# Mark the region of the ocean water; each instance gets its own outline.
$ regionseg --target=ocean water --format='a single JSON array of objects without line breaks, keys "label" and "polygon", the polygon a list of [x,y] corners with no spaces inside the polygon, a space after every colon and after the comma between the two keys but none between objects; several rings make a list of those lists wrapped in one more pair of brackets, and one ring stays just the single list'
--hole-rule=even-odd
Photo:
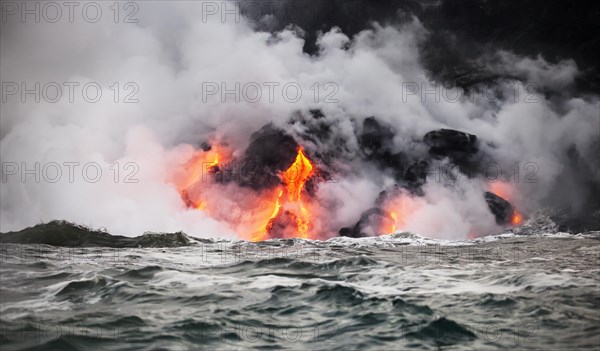
[{"label": "ocean water", "polygon": [[418,349],[441,350],[596,350],[600,348],[600,232],[576,234],[539,232],[527,235],[507,234],[467,241],[439,241],[405,233],[362,239],[336,238],[325,241],[281,239],[255,243],[243,241],[186,239],[183,244],[174,245],[167,234],[147,245],[118,245],[120,238],[115,236],[110,248],[87,245],[58,246],[41,243],[18,243],[3,234],[1,269],[1,330],[2,350],[219,350],[264,349],[350,350],[355,349],[390,350]]}]

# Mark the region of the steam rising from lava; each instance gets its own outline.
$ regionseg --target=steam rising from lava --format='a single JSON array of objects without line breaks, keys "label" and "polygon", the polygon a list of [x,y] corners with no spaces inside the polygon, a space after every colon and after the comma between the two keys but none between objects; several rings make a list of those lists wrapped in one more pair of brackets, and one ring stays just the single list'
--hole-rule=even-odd
[{"label": "steam rising from lava", "polygon": [[[489,190],[515,207],[510,220],[514,226],[539,209],[570,206],[574,213],[585,212],[598,185],[598,96],[573,94],[573,80],[581,73],[572,59],[552,64],[541,57],[530,59],[506,52],[492,52],[480,64],[508,78],[496,81],[495,89],[504,92],[491,97],[460,101],[407,93],[407,82],[428,90],[437,85],[424,66],[419,48],[430,33],[417,19],[397,25],[378,25],[349,37],[337,29],[319,34],[317,55],[303,53],[302,31],[294,26],[274,34],[257,31],[248,22],[222,21],[215,16],[202,21],[201,7],[189,1],[165,8],[163,2],[144,2],[144,19],[140,24],[118,25],[111,23],[64,23],[14,26],[2,32],[2,75],[4,81],[96,81],[107,87],[120,80],[139,84],[138,104],[116,104],[108,99],[95,104],[64,99],[52,104],[11,100],[2,105],[1,154],[3,162],[33,163],[96,162],[104,171],[102,179],[94,184],[77,177],[71,183],[65,173],[57,183],[26,181],[15,175],[2,182],[1,231],[13,230],[53,219],[64,219],[132,236],[144,231],[183,231],[199,237],[236,237],[251,240],[279,237],[327,238],[356,230],[370,236],[405,230],[437,238],[456,239],[502,231],[483,194]],[[204,102],[201,90],[204,82],[225,82],[230,89],[238,82],[297,82],[305,94],[294,104],[279,98],[251,103],[214,95]],[[478,136],[468,151],[438,152],[427,133],[446,128]],[[114,182],[110,166],[132,161],[138,166],[137,183]],[[310,88],[317,82],[337,84],[336,103],[315,102]],[[508,173],[491,182],[480,168],[467,177],[464,169],[470,161],[480,166],[492,162]],[[536,94],[534,103],[509,98],[516,88],[523,92],[530,81],[539,84],[545,92]],[[537,167],[535,182],[524,182],[529,162]],[[448,171],[441,179],[437,170],[446,167]],[[520,170],[515,182],[515,166]]]}]

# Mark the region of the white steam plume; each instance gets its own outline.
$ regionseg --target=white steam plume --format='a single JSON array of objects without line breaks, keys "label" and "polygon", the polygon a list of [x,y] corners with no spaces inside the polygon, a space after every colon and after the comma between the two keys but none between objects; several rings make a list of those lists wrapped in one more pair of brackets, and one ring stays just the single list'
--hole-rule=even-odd
[{"label": "white steam plume", "polygon": [[[572,177],[563,177],[568,170],[566,150],[573,147],[594,173],[599,169],[598,158],[592,151],[598,140],[598,98],[561,96],[558,100],[548,100],[541,94],[535,94],[535,103],[523,101],[525,85],[507,80],[501,90],[522,89],[517,102],[507,97],[456,102],[430,95],[407,95],[406,82],[435,86],[422,64],[418,47],[428,33],[417,20],[401,27],[379,26],[350,38],[335,28],[319,37],[320,55],[310,56],[302,52],[303,41],[294,27],[274,35],[255,31],[247,21],[222,21],[217,16],[204,19],[200,3],[142,2],[138,23],[116,23],[104,19],[98,22],[21,23],[13,20],[2,24],[2,82],[26,82],[29,89],[37,82],[80,82],[97,82],[103,87],[103,99],[91,104],[77,95],[72,103],[64,96],[57,103],[35,102],[31,94],[21,103],[19,95],[10,95],[2,106],[0,154],[3,163],[24,163],[31,169],[36,164],[78,162],[83,165],[94,161],[104,169],[100,182],[91,183],[83,178],[78,167],[72,183],[62,166],[63,175],[55,184],[44,180],[35,183],[33,176],[3,174],[0,231],[16,230],[48,220],[63,219],[95,227],[106,227],[111,233],[132,236],[148,231],[182,231],[201,237],[234,237],[236,233],[228,223],[211,219],[204,212],[186,208],[169,177],[188,160],[197,144],[211,138],[226,137],[233,149],[242,152],[251,134],[270,121],[293,132],[286,124],[293,111],[321,108],[335,133],[345,138],[352,176],[335,183],[322,183],[317,196],[335,204],[330,215],[330,227],[351,226],[393,180],[356,158],[360,151],[351,117],[358,122],[372,115],[396,128],[395,147],[397,151],[418,148],[418,142],[426,132],[439,128],[452,128],[475,134],[484,142],[484,148],[503,169],[515,163],[536,162],[538,183],[515,183],[519,194],[512,200],[518,207],[530,212],[544,206],[549,193],[561,192],[565,204],[578,205],[586,190]],[[486,182],[461,182],[453,190],[430,180],[414,214],[404,229],[431,236],[452,239],[464,238],[472,227],[493,227],[494,219],[481,196]],[[499,72],[523,76],[540,88],[561,91],[569,90],[579,70],[572,60],[551,64],[542,58],[530,59],[500,52],[492,68]],[[229,89],[236,83],[297,82],[302,88],[302,99],[292,104],[276,93],[273,103],[265,96],[258,102],[221,101],[221,95],[211,95],[203,102],[203,82],[226,83]],[[311,85],[332,82],[339,88],[334,103],[315,103]],[[121,101],[130,90],[123,91],[123,83],[132,82],[139,88],[135,103],[114,103],[111,85],[120,81]],[[123,182],[127,171],[121,168],[118,181],[114,182],[114,164],[136,163],[138,183]]]}]

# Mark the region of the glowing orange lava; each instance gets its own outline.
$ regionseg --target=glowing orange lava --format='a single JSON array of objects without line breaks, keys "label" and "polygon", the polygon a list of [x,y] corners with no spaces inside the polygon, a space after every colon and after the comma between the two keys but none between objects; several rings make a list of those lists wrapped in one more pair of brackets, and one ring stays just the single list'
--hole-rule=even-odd
[{"label": "glowing orange lava", "polygon": [[507,183],[497,182],[491,182],[493,183],[489,183],[489,191],[494,194],[508,201],[509,198],[512,198],[512,194],[513,190],[511,185]]},{"label": "glowing orange lava", "polygon": [[189,207],[199,210],[205,210],[208,205],[206,201],[200,201],[197,199],[192,199],[188,191],[191,186],[197,182],[206,180],[206,176],[213,171],[219,164],[219,154],[215,147],[213,149],[207,152],[197,152],[184,166],[184,174],[176,178],[175,181],[178,191],[185,204]]},{"label": "glowing orange lava", "polygon": [[305,183],[311,175],[313,167],[301,148],[299,148],[295,161],[282,175],[282,179],[286,186],[288,195],[288,201],[296,201],[300,200],[302,190]]},{"label": "glowing orange lava", "polygon": [[401,231],[405,231],[409,225],[410,221],[423,206],[419,201],[414,199],[405,193],[401,193],[387,200],[381,205],[381,209],[385,212],[385,216],[380,223],[379,228],[377,228],[377,235],[383,235],[392,234]]},{"label": "glowing orange lava", "polygon": [[[282,206],[285,210],[290,212],[291,216],[295,219],[296,229],[293,234],[293,237],[305,238],[309,238],[310,218],[310,213],[305,202],[302,198],[302,191],[306,182],[313,175],[313,165],[304,153],[303,149],[299,148],[294,163],[284,172],[279,175],[283,183],[276,199],[272,214],[260,231],[252,237],[252,241],[260,241],[268,238],[274,222],[280,213]],[[283,203],[281,202],[285,190],[286,194]]]},{"label": "glowing orange lava", "polygon": [[391,234],[395,232],[396,232],[397,227],[398,219],[396,212],[392,211],[389,213],[389,217],[391,218],[389,226],[384,226],[388,228],[385,228],[381,231],[383,235],[384,234]]},{"label": "glowing orange lava", "polygon": [[259,241],[264,240],[272,226],[272,221],[276,218],[279,213],[281,207],[280,200],[284,190],[280,190],[277,197],[273,211],[267,222],[261,229],[258,234],[254,236],[252,240],[255,241]]},{"label": "glowing orange lava", "polygon": [[513,226],[517,226],[523,223],[523,216],[515,209],[512,216],[511,223]]},{"label": "glowing orange lava", "polygon": [[[491,192],[505,200],[509,202],[512,197],[513,192],[513,188],[507,183],[495,182],[489,184],[490,193]],[[523,221],[523,217],[521,213],[514,208],[510,223],[514,226],[521,225]]]}]

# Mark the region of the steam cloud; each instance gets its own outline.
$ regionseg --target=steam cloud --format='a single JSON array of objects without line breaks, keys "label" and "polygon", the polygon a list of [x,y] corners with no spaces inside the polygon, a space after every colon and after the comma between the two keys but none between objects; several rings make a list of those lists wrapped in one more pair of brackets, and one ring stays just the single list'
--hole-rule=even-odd
[{"label": "steam cloud", "polygon": [[[404,152],[416,159],[428,155],[422,139],[427,132],[445,127],[477,135],[485,161],[495,162],[506,173],[517,162],[521,181],[511,183],[511,202],[527,215],[541,209],[571,207],[574,214],[587,215],[599,188],[599,96],[574,92],[575,79],[583,73],[571,58],[552,63],[541,56],[527,57],[503,50],[488,51],[480,63],[489,71],[508,78],[496,80],[493,86],[480,87],[460,101],[453,101],[458,89],[442,89],[423,63],[422,47],[431,32],[418,18],[391,24],[376,24],[349,37],[336,27],[318,36],[315,55],[305,53],[302,28],[291,26],[274,33],[260,31],[270,19],[267,15],[259,24],[207,15],[200,3],[143,2],[140,6],[139,24],[119,23],[104,19],[96,23],[60,21],[56,23],[7,22],[2,24],[2,82],[26,82],[30,90],[36,82],[99,82],[105,95],[95,104],[76,96],[72,104],[65,96],[56,103],[36,102],[31,94],[21,103],[20,94],[8,97],[2,108],[0,153],[3,163],[12,162],[33,169],[35,164],[75,162],[100,164],[104,173],[96,184],[84,180],[78,167],[72,183],[65,172],[58,182],[34,181],[34,176],[7,175],[3,167],[1,231],[15,230],[53,219],[63,219],[133,237],[145,231],[182,231],[200,237],[247,237],[247,233],[236,233],[230,222],[213,219],[203,212],[186,207],[171,179],[206,140],[225,140],[236,156],[244,153],[252,134],[268,123],[284,130],[305,147],[316,163],[327,163],[336,181],[319,183],[314,195],[321,206],[320,228],[324,237],[336,235],[339,228],[353,225],[375,202],[380,192],[394,186],[394,175],[366,155],[359,138],[365,119],[371,116],[394,132],[387,148],[392,153]],[[402,206],[410,213],[401,229],[442,239],[463,239],[475,228],[484,234],[500,230],[482,195],[490,184],[482,175],[450,184],[431,174],[423,187],[423,196],[406,197]],[[303,94],[299,101],[291,104],[276,93],[272,103],[264,96],[259,102],[235,101],[233,96],[202,94],[207,82],[226,83],[230,90],[237,83],[298,82]],[[117,81],[122,85],[132,81],[138,86],[137,103],[115,103],[110,87]],[[314,102],[312,85],[333,82],[338,89],[334,103]],[[234,215],[244,206],[227,198],[227,189],[211,197]],[[315,122],[331,129],[328,138],[307,138]],[[127,161],[137,164],[136,183],[123,182]],[[535,183],[523,182],[528,161],[535,165]],[[322,120],[314,122],[309,111],[322,110]],[[120,165],[119,181],[115,182],[114,165]],[[419,93],[412,94],[409,87],[419,86]],[[423,87],[439,93],[422,94]]]}]

